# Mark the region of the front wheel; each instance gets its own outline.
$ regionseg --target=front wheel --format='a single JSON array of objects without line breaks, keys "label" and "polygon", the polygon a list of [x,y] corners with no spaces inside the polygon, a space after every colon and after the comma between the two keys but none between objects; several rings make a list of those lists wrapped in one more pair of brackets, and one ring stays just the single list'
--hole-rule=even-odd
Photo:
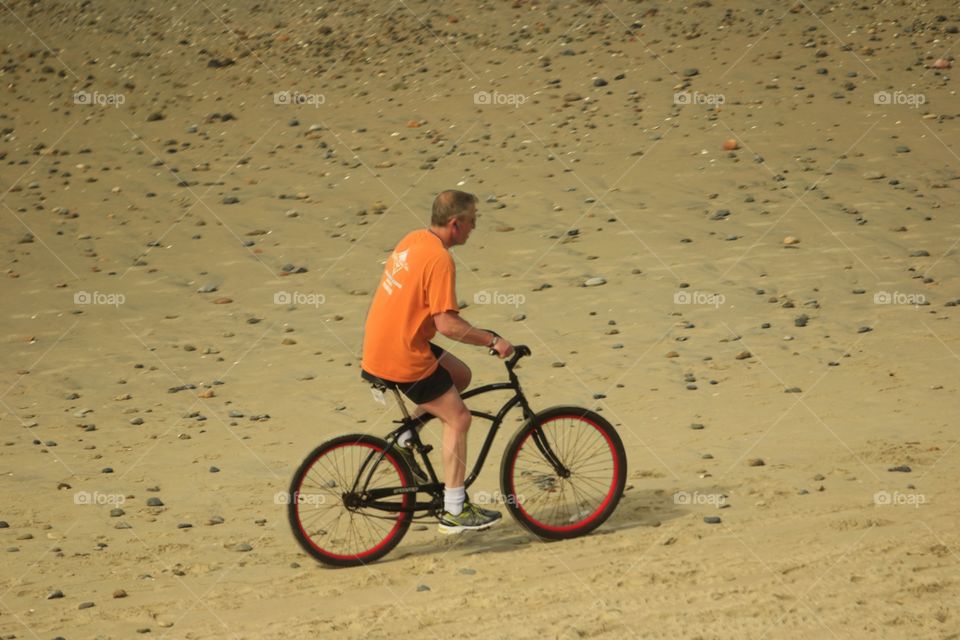
[{"label": "front wheel", "polygon": [[[323,563],[336,566],[356,566],[372,562],[384,556],[398,544],[408,530],[413,512],[396,510],[409,507],[415,502],[415,489],[408,467],[383,439],[367,435],[349,435],[333,439],[321,445],[309,454],[294,475],[289,492],[288,515],[294,536],[305,551]],[[365,492],[376,489],[406,489],[375,502],[365,498]]]},{"label": "front wheel", "polygon": [[626,457],[622,441],[613,426],[599,414],[581,407],[559,406],[542,411],[520,428],[506,448],[501,468],[501,487],[508,509],[523,526],[541,538],[558,540],[581,536],[597,528],[613,513],[623,493],[627,471]]}]

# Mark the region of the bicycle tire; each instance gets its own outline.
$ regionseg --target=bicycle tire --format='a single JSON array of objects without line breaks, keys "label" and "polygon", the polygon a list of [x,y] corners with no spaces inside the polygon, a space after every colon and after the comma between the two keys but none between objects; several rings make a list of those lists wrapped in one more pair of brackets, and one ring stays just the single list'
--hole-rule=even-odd
[{"label": "bicycle tire", "polygon": [[[623,493],[627,474],[626,454],[621,439],[613,426],[602,416],[585,408],[570,406],[556,406],[537,413],[533,420],[527,420],[515,434],[505,450],[501,466],[501,488],[506,506],[516,520],[529,531],[543,539],[558,540],[582,536],[594,530],[606,521],[615,510]],[[569,477],[561,477],[538,448],[535,433],[539,427],[550,449],[570,472]]]},{"label": "bicycle tire", "polygon": [[[414,485],[411,472],[403,459],[389,449],[390,445],[385,440],[371,435],[354,434],[339,437],[321,444],[306,457],[293,476],[288,497],[288,519],[296,540],[309,555],[327,565],[344,567],[364,565],[378,560],[394,549],[407,532],[414,513],[352,508],[346,504],[345,499],[361,471],[366,475],[372,469],[367,487],[410,487]],[[409,507],[415,500],[415,492],[394,495],[389,501]],[[382,451],[386,453],[377,461]]]}]

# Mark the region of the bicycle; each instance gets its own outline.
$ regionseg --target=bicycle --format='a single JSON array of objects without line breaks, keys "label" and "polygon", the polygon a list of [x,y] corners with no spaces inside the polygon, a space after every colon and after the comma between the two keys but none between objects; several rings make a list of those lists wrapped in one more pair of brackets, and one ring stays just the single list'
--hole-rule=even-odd
[{"label": "bicycle", "polygon": [[[443,483],[439,481],[429,457],[432,447],[421,441],[418,428],[434,418],[429,413],[411,419],[399,390],[392,383],[370,376],[375,393],[392,389],[403,417],[385,438],[364,434],[341,435],[316,447],[303,461],[293,476],[289,492],[288,517],[296,540],[307,553],[324,564],[336,566],[358,566],[378,560],[397,547],[413,520],[438,518],[443,509]],[[606,419],[591,410],[573,406],[555,406],[535,414],[531,409],[514,370],[520,359],[531,354],[529,347],[517,345],[513,356],[505,362],[509,381],[488,384],[463,392],[464,401],[494,391],[510,390],[514,392],[495,415],[471,409],[474,430],[479,419],[492,423],[465,486],[469,488],[481,471],[495,437],[507,413],[519,405],[524,419],[504,451],[500,473],[501,496],[512,516],[531,533],[545,540],[559,540],[582,536],[596,529],[612,515],[623,493],[627,471],[626,454],[618,433]],[[419,454],[430,482],[417,485],[410,467],[398,449],[397,437],[410,428],[413,432],[413,455]],[[430,500],[417,500],[422,493]]]}]

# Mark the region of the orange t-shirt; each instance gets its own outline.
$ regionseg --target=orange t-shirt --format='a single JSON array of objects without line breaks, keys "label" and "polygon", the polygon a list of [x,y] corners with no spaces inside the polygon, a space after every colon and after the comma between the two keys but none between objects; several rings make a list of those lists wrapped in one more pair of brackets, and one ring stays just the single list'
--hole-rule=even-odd
[{"label": "orange t-shirt", "polygon": [[436,332],[433,316],[448,311],[459,312],[455,289],[455,266],[452,258],[439,238],[430,231],[425,229],[411,232],[400,241],[387,261],[384,272],[367,315],[363,346],[362,369],[371,374],[395,382],[412,382],[426,378],[435,371],[439,363],[429,348],[429,342]]}]

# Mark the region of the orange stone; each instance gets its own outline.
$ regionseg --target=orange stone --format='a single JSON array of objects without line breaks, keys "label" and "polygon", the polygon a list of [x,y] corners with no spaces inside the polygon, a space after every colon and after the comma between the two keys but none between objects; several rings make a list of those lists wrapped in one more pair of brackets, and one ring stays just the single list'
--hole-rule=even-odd
[{"label": "orange stone", "polygon": [[932,63],[933,68],[940,69],[947,69],[951,68],[952,64],[950,60],[943,58],[939,58]]},{"label": "orange stone", "polygon": [[230,298],[226,297],[221,297],[214,300],[213,301],[214,304],[228,304],[233,302],[234,301]]},{"label": "orange stone", "polygon": [[417,128],[421,127],[421,123],[419,121],[415,120],[409,120],[406,124],[407,129],[408,128]]},{"label": "orange stone", "polygon": [[726,139],[723,144],[723,149],[730,151],[738,149],[739,147],[738,141],[735,139]]},{"label": "orange stone", "polygon": [[215,391],[211,387],[210,389],[206,389],[202,391],[197,394],[199,398],[211,398],[215,396]]}]

